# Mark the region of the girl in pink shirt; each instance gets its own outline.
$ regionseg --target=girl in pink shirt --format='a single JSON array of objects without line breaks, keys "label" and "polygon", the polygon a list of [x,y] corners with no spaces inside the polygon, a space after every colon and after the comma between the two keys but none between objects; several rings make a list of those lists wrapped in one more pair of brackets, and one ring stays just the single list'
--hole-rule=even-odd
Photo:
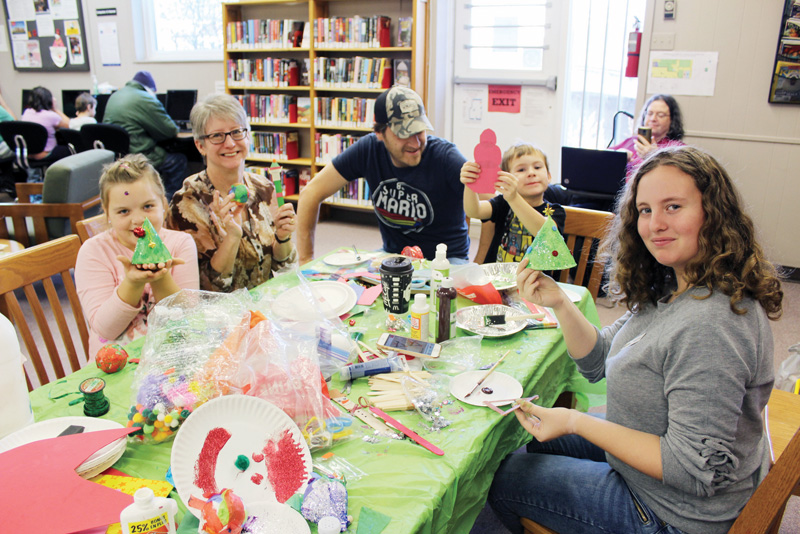
[{"label": "girl in pink shirt", "polygon": [[[90,328],[90,354],[92,358],[105,343],[126,343],[146,333],[147,315],[157,302],[183,289],[199,289],[199,279],[196,246],[192,237],[187,234],[162,228],[167,202],[159,175],[142,154],[131,154],[117,161],[106,168],[99,182],[102,205],[108,220],[108,230],[86,241],[80,249],[75,270],[75,279],[81,303]],[[174,258],[166,263],[132,266],[131,261],[137,240],[134,229],[141,226],[145,218],[149,220]]]}]

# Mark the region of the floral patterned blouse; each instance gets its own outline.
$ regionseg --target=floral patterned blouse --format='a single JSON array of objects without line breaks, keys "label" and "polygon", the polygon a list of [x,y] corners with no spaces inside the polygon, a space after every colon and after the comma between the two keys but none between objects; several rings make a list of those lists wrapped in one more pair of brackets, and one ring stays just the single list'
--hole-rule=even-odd
[{"label": "floral patterned blouse", "polygon": [[[189,233],[194,239],[197,246],[200,277],[200,289],[209,291],[228,292],[243,288],[250,289],[270,279],[273,272],[297,261],[297,252],[294,246],[288,257],[279,259],[273,257],[273,244],[277,241],[273,216],[277,209],[274,186],[270,180],[257,174],[244,173],[242,181],[247,187],[249,196],[243,215],[242,228],[243,234],[231,276],[224,277],[211,266],[211,260],[223,238],[219,233],[211,218],[211,205],[215,189],[205,170],[187,178],[171,200],[166,223],[168,228]],[[227,195],[228,191],[220,191],[221,196]]]}]

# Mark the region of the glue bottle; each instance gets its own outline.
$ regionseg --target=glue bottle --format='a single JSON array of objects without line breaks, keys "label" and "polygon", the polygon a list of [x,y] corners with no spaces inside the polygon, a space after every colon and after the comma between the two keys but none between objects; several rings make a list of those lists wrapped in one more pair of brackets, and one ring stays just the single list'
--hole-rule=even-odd
[{"label": "glue bottle", "polygon": [[442,280],[446,277],[450,276],[450,263],[446,256],[447,252],[447,244],[441,243],[436,246],[435,257],[431,263],[430,302],[431,309],[435,311],[438,310],[437,295],[437,291],[441,284]]},{"label": "glue bottle", "polygon": [[427,295],[419,293],[415,295],[414,302],[411,307],[411,337],[415,339],[419,339],[427,342],[429,337],[430,307],[427,302]]},{"label": "glue bottle", "polygon": [[143,487],[134,492],[134,503],[125,508],[120,514],[121,530],[123,534],[145,534],[154,533],[175,534],[176,530],[175,519],[178,507],[174,500],[166,497],[155,497],[153,491],[147,487]]},{"label": "glue bottle", "polygon": [[436,343],[440,343],[455,337],[456,333],[456,304],[457,292],[454,286],[454,280],[450,277],[445,277],[437,292],[438,296],[438,306],[436,326]]}]

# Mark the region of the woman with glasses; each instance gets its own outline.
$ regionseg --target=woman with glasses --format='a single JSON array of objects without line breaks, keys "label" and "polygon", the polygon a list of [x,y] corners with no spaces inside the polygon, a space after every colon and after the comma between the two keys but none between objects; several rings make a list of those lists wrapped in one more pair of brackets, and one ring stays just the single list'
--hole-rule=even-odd
[{"label": "woman with glasses", "polygon": [[[185,179],[183,186],[172,198],[167,221],[168,228],[187,232],[193,236],[197,245],[200,274],[200,289],[212,291],[229,292],[242,288],[250,289],[268,280],[274,272],[297,260],[297,252],[291,238],[296,226],[295,210],[289,202],[278,208],[273,182],[268,178],[245,171],[245,160],[248,154],[250,141],[248,120],[244,109],[233,96],[219,94],[210,96],[193,107],[190,117],[195,143],[206,163],[206,169]],[[244,184],[247,191],[247,199],[232,192],[233,184]]]},{"label": "woman with glasses", "polygon": [[651,129],[650,139],[643,135],[634,135],[610,149],[617,150],[623,150],[627,152],[628,162],[626,173],[626,180],[630,180],[635,170],[646,156],[653,151],[666,146],[683,146],[682,138],[684,134],[682,114],[676,100],[671,95],[655,94],[644,105],[639,119],[636,124],[638,133],[638,127],[646,127]]}]

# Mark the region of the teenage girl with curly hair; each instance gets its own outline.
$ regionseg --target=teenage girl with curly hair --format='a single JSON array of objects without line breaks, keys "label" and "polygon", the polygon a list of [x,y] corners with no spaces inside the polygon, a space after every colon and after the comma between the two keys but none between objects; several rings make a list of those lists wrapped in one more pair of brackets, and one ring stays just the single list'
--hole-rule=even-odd
[{"label": "teenage girl with curly hair", "polygon": [[570,354],[583,375],[591,381],[607,378],[607,414],[597,417],[564,408],[544,408],[523,401],[516,415],[523,427],[534,436],[526,454],[509,455],[498,470],[489,496],[493,509],[511,532],[523,532],[518,519],[525,516],[558,532],[693,533],[725,534],[766,473],[771,456],[760,416],[773,386],[773,345],[769,320],[780,318],[783,293],[774,267],[766,260],[730,177],[713,157],[691,146],[664,148],[645,159],[619,200],[618,217],[602,248],[611,257],[609,293],[625,303],[629,311],[614,324],[601,330],[590,324],[553,280],[521,263],[517,281],[523,298],[555,310]]}]

